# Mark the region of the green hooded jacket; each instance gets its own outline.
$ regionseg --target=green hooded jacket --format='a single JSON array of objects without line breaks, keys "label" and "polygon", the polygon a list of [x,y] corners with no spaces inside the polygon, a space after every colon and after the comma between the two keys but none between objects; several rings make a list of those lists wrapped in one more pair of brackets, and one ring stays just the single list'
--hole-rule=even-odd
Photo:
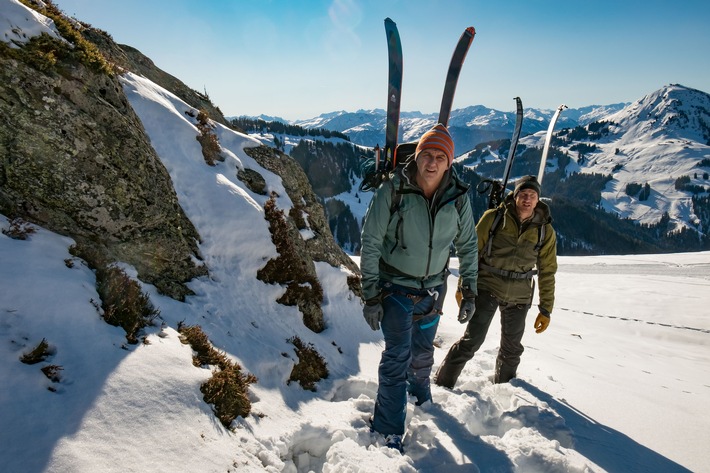
[{"label": "green hooded jacket", "polygon": [[[362,233],[361,265],[363,297],[366,301],[381,293],[377,283],[381,280],[412,288],[429,288],[437,286],[445,282],[451,244],[453,241],[460,263],[460,274],[466,284],[476,289],[478,255],[477,240],[471,206],[467,196],[468,186],[459,180],[453,169],[447,172],[430,203],[415,182],[416,164],[413,160],[378,188],[370,202],[363,224]],[[402,198],[396,209],[392,210],[392,202],[396,192]],[[455,204],[459,196],[464,196],[460,211]]]},{"label": "green hooded jacket", "polygon": [[[547,316],[551,314],[554,305],[555,275],[557,269],[556,246],[556,235],[551,223],[550,210],[546,203],[539,201],[532,217],[521,225],[515,209],[515,202],[511,192],[500,205],[505,212],[493,237],[489,255],[486,251],[486,246],[497,209],[489,209],[483,214],[476,227],[481,266],[479,270],[478,291],[488,290],[500,301],[518,304],[531,304],[533,295],[534,283],[532,278],[509,278],[486,269],[486,266],[515,273],[526,273],[536,268],[537,270],[540,312]],[[539,238],[539,227],[545,226],[544,238],[539,251],[534,250]]]}]

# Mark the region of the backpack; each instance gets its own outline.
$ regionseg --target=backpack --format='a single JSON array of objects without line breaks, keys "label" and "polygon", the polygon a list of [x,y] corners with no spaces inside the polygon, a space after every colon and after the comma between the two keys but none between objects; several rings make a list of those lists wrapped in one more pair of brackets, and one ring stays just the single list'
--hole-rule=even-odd
[{"label": "backpack", "polygon": [[[496,208],[496,215],[489,231],[489,236],[483,251],[487,256],[490,256],[493,238],[498,229],[505,210],[501,205]],[[538,228],[538,240],[534,248],[535,252],[538,254],[543,244],[546,232],[546,225],[544,224]],[[479,255],[479,261],[483,256]]]},{"label": "backpack", "polygon": [[417,147],[418,141],[398,144],[395,149],[394,155],[389,159],[386,157],[380,158],[380,150],[379,146],[375,146],[375,157],[368,158],[364,157],[360,165],[360,169],[363,180],[359,187],[360,191],[366,192],[373,191],[379,187],[385,181],[390,180],[392,176],[397,170],[402,168],[413,159]]},{"label": "backpack", "polygon": [[[503,276],[517,278],[529,278],[537,274],[537,270],[534,269],[525,273],[513,273],[488,266],[482,263],[483,255],[490,256],[493,239],[500,225],[505,210],[501,205],[496,208],[496,215],[490,228],[486,244],[483,250],[479,255],[479,267],[484,266],[486,270]],[[541,225],[538,229],[538,241],[534,247],[535,252],[538,254],[543,244],[546,232],[545,225]],[[457,290],[455,296],[457,302],[460,307],[462,297],[461,286],[461,279],[459,279]]]}]

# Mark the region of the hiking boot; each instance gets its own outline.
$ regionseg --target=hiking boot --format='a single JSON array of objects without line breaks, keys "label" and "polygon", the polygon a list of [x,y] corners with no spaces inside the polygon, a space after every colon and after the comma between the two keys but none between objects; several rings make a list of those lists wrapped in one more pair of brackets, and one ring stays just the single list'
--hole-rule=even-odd
[{"label": "hiking boot", "polygon": [[517,366],[511,366],[504,363],[499,357],[496,361],[496,364],[494,378],[494,384],[508,383],[512,379],[516,377],[516,370]]},{"label": "hiking boot", "polygon": [[456,382],[466,363],[455,365],[445,360],[439,367],[434,377],[434,383],[438,386],[450,389],[453,389]]},{"label": "hiking boot", "polygon": [[433,402],[430,398],[424,402],[420,404],[418,403],[415,405],[420,409],[425,412],[428,412],[432,410],[433,406]]},{"label": "hiking boot", "polygon": [[385,447],[396,449],[400,454],[403,453],[402,440],[402,436],[395,434],[390,434],[385,437]]}]

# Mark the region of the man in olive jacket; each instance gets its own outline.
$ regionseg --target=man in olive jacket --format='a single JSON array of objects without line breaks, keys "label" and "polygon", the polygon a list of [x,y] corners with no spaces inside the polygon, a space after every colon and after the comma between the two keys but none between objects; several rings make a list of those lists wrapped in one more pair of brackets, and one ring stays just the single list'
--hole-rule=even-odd
[{"label": "man in olive jacket", "polygon": [[[501,338],[494,376],[494,383],[504,383],[515,377],[524,348],[521,342],[524,332],[526,315],[532,303],[534,287],[534,274],[538,277],[539,313],[534,323],[535,333],[541,333],[548,327],[554,303],[555,275],[557,269],[556,248],[556,236],[552,226],[549,207],[539,200],[540,186],[535,176],[527,176],[519,180],[513,193],[508,195],[497,209],[490,209],[484,213],[476,227],[478,236],[479,262],[478,292],[475,304],[476,310],[468,324],[463,337],[452,346],[436,374],[435,381],[437,385],[453,388],[463,368],[483,343],[496,310],[501,309]],[[466,298],[466,287],[462,292]],[[490,232],[495,223],[496,229]]]},{"label": "man in olive jacket", "polygon": [[[376,190],[365,217],[362,232],[361,270],[364,305],[363,315],[373,331],[382,328],[385,344],[378,372],[379,383],[372,425],[373,430],[385,436],[386,445],[401,451],[405,424],[407,393],[414,395],[418,406],[431,400],[430,377],[434,359],[433,345],[445,294],[451,243],[453,242],[460,261],[460,275],[467,285],[475,289],[478,267],[476,234],[470,201],[467,196],[468,186],[460,181],[451,165],[454,157],[454,144],[445,126],[438,124],[423,135],[418,144],[413,159]],[[459,319],[467,321],[474,312],[474,294],[461,303]]]}]

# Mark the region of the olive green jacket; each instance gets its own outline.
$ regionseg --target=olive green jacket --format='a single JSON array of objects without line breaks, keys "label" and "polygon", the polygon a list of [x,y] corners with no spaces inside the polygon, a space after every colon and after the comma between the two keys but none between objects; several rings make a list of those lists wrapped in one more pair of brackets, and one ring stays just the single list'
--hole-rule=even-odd
[{"label": "olive green jacket", "polygon": [[[415,182],[416,165],[414,160],[377,189],[369,205],[363,225],[361,237],[362,245],[360,266],[362,275],[363,299],[368,300],[380,294],[379,280],[415,288],[432,288],[445,282],[447,267],[450,255],[450,247],[453,241],[459,261],[460,275],[469,286],[475,289],[478,270],[478,258],[475,228],[471,205],[467,196],[468,186],[459,180],[453,169],[446,173],[438,190],[430,203]],[[402,196],[396,209],[392,209],[395,192]],[[459,211],[455,202],[461,195],[463,201]]]},{"label": "olive green jacket", "polygon": [[[557,269],[556,246],[556,235],[551,223],[550,208],[542,201],[538,202],[532,217],[521,225],[515,209],[515,201],[510,193],[499,206],[505,211],[492,240],[489,255],[486,249],[490,231],[498,209],[490,209],[483,214],[476,227],[480,260],[478,284],[478,291],[488,290],[500,301],[518,304],[532,304],[534,285],[534,278],[513,278],[502,275],[491,270],[486,270],[486,266],[513,273],[526,273],[536,268],[537,274],[540,312],[549,316],[554,306],[555,276]],[[539,228],[545,226],[544,238],[539,251],[534,250],[539,238]]]}]

